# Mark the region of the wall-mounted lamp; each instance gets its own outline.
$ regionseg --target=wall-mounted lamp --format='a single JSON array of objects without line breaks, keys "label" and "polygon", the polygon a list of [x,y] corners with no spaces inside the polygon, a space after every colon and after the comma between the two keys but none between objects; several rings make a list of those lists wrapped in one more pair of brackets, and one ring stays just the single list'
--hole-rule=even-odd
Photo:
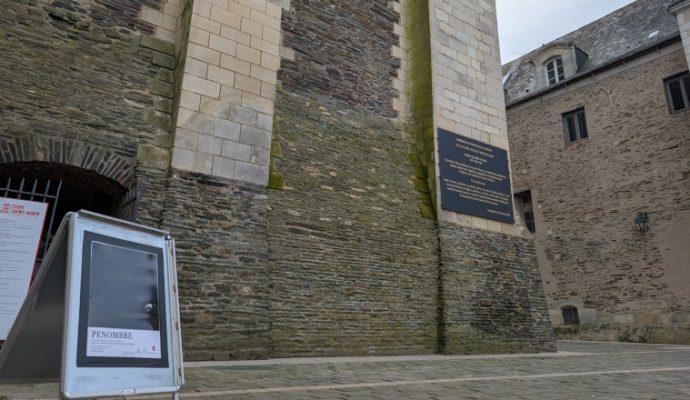
[{"label": "wall-mounted lamp", "polygon": [[644,232],[649,230],[649,216],[647,212],[638,212],[637,216],[635,219],[635,223],[638,227],[641,232]]}]

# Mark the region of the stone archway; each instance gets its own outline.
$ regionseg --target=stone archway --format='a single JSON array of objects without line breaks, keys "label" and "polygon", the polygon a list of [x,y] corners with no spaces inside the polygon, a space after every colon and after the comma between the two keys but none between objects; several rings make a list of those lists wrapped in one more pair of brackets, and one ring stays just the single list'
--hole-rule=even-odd
[{"label": "stone archway", "polygon": [[[15,193],[21,190],[27,193],[33,190],[40,195],[46,190],[53,193],[57,187],[61,185],[60,196],[57,206],[58,210],[63,210],[62,215],[69,211],[74,211],[80,208],[109,215],[115,214],[128,189],[118,182],[90,170],[69,165],[46,162],[19,162],[7,164],[0,164],[0,196],[4,191]],[[49,181],[53,188],[47,187]],[[25,180],[22,186],[21,179]]]},{"label": "stone archway", "polygon": [[0,137],[0,165],[7,164],[30,162],[42,162],[75,167],[93,172],[101,176],[113,180],[128,189],[133,183],[136,160],[136,153],[127,150],[117,151],[104,148],[94,144],[66,138],[54,138],[42,136],[10,136],[8,137]]},{"label": "stone archway", "polygon": [[48,204],[48,210],[41,237],[41,244],[38,250],[36,265],[40,265],[43,255],[56,232],[63,217],[69,212],[83,209],[107,215],[121,216],[123,202],[131,197],[129,189],[116,180],[102,175],[93,170],[60,163],[40,161],[19,162],[0,164],[0,197],[5,197],[24,200],[35,201]]}]

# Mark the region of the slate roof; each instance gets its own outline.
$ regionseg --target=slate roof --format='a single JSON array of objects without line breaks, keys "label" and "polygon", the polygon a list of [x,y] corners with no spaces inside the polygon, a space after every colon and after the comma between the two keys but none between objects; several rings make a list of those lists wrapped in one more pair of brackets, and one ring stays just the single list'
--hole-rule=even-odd
[{"label": "slate roof", "polygon": [[[566,81],[576,78],[604,66],[617,59],[627,57],[680,36],[676,17],[668,11],[671,6],[678,3],[678,0],[638,0],[600,19],[544,45],[555,43],[571,43],[590,56],[575,76],[569,77]],[[503,66],[504,79],[510,72],[510,77],[503,85],[506,90],[506,101],[508,105],[529,97],[538,96],[544,89],[537,90],[535,76],[535,68],[528,60],[541,49],[535,50]]]}]

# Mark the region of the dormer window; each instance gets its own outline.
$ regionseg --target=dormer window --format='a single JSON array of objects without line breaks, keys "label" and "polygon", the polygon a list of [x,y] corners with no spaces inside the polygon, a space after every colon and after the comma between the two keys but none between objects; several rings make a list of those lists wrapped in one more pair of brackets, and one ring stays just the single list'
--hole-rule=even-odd
[{"label": "dormer window", "polygon": [[562,57],[558,56],[550,59],[544,65],[545,68],[547,81],[550,86],[564,80],[565,78],[565,73],[563,61]]},{"label": "dormer window", "polygon": [[[576,75],[588,59],[587,54],[578,48],[573,43],[567,42],[554,42],[544,46],[532,54],[529,61],[533,68],[534,80],[534,88],[538,90],[552,86],[555,86]],[[512,65],[520,65],[520,63],[515,63]]]}]

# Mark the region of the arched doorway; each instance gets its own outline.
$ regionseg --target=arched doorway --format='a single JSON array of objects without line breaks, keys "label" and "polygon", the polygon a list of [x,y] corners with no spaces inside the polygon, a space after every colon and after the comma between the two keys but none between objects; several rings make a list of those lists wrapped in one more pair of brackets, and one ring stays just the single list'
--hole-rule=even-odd
[{"label": "arched doorway", "polygon": [[91,170],[64,164],[37,161],[33,162],[18,162],[0,165],[0,196],[3,197],[47,203],[48,209],[39,247],[34,273],[41,262],[42,258],[58,228],[60,222],[66,213],[83,209],[131,220],[136,219],[136,203],[138,199],[136,187],[126,188],[116,181]]}]

